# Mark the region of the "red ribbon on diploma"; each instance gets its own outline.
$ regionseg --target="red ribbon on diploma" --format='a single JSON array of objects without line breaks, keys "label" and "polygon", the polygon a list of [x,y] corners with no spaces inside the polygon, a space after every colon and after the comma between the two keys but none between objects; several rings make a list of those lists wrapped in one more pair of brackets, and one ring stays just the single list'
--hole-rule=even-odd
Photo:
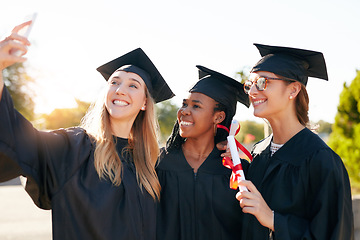
[{"label": "red ribbon on diploma", "polygon": [[[240,180],[241,179],[240,170],[243,170],[242,167],[241,163],[234,166],[233,161],[228,157],[224,157],[222,160],[223,165],[228,168],[232,170],[232,173],[230,179],[230,188],[235,189],[239,188],[238,187],[238,183]],[[235,139],[235,141],[237,148],[244,152],[251,162],[253,158],[249,151],[243,146]],[[229,132],[229,129],[225,126],[221,125],[217,125],[218,128],[221,128]],[[236,131],[235,136],[240,130],[240,123],[239,126],[237,130]]]},{"label": "red ribbon on diploma", "polygon": [[238,183],[240,180],[241,179],[240,170],[242,170],[242,166],[241,163],[235,166],[233,164],[232,160],[228,157],[224,157],[222,161],[223,165],[226,167],[230,169],[232,169],[232,173],[230,177],[230,188],[235,189],[239,188],[238,187]]}]

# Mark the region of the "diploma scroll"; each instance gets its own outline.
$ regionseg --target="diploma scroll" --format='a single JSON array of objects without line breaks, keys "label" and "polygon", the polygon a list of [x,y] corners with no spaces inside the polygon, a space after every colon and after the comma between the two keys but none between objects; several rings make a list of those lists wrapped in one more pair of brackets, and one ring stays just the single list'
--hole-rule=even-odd
[{"label": "diploma scroll", "polygon": [[[236,120],[232,120],[231,126],[230,127],[229,136],[227,137],[228,143],[228,147],[229,147],[233,163],[234,169],[233,167],[233,172],[235,172],[236,181],[239,182],[242,180],[245,180],[245,176],[242,168],[241,161],[237,148],[237,146],[235,140],[235,133],[239,125],[239,124]],[[248,191],[247,187],[239,186],[239,190],[242,191]]]}]

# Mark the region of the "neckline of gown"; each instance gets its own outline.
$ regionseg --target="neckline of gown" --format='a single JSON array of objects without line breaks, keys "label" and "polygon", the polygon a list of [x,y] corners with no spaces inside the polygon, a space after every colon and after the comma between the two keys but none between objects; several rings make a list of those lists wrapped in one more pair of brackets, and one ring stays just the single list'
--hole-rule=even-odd
[{"label": "neckline of gown", "polygon": [[115,143],[115,147],[117,152],[119,156],[121,161],[126,163],[130,163],[133,167],[133,159],[130,154],[121,154],[123,153],[123,149],[129,145],[128,140],[129,139],[113,136],[114,141]]},{"label": "neckline of gown", "polygon": [[[220,155],[220,151],[218,150],[216,146],[215,145],[213,149],[210,153],[199,167],[197,171],[197,173],[202,172],[209,172],[218,174],[222,174],[227,173],[229,169],[225,168],[222,164],[222,159]],[[179,148],[178,150],[181,155],[182,160],[186,166],[188,168],[193,170],[193,169],[188,162],[186,158],[182,149],[183,148]],[[216,161],[217,158],[220,161]]]}]

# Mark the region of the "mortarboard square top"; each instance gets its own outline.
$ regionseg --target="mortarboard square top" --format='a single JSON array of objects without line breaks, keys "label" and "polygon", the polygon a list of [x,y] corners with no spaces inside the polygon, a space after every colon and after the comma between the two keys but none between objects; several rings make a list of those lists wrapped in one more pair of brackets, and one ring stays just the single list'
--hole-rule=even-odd
[{"label": "mortarboard square top", "polygon": [[160,73],[150,59],[140,47],[107,63],[97,68],[97,69],[105,79],[107,81],[110,77],[116,70],[130,72],[137,74],[143,79],[151,95],[156,103],[172,98],[174,94],[169,87],[166,82],[163,78]]},{"label": "mortarboard square top", "polygon": [[224,105],[228,110],[226,117],[223,123],[225,126],[229,127],[233,117],[235,115],[237,100],[243,104],[248,107],[250,106],[249,97],[244,91],[243,84],[242,84],[234,79],[215,71],[199,65],[195,66],[199,69],[199,80],[189,91],[190,93],[195,92],[204,94],[218,102]]},{"label": "mortarboard square top", "polygon": [[199,81],[191,88],[189,92],[198,92],[202,93],[227,106],[234,101],[235,105],[237,100],[246,106],[249,107],[250,104],[248,95],[244,92],[243,88],[243,84],[234,79],[215,71],[200,65],[195,66],[199,69]]},{"label": "mortarboard square top", "polygon": [[326,65],[324,57],[322,53],[314,51],[301,49],[285,47],[264,45],[260,44],[254,44],[258,49],[262,57],[255,65],[251,70],[251,72],[266,71],[274,73],[283,77],[289,78],[300,82],[306,85],[309,77],[313,77],[328,80]]}]

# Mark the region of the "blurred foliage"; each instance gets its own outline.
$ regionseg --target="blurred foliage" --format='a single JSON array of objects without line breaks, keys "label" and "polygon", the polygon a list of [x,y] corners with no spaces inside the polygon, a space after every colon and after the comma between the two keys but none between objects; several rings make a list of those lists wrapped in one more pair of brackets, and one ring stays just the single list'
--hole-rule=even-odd
[{"label": "blurred foliage", "polygon": [[35,105],[33,99],[35,97],[35,93],[33,90],[32,84],[34,84],[34,80],[27,74],[23,63],[18,63],[13,65],[12,65],[7,68],[3,70],[3,77],[5,84],[11,95],[13,100],[15,109],[19,111],[23,116],[29,120],[34,120],[34,109]]},{"label": "blurred foliage", "polygon": [[332,131],[332,124],[328,122],[321,120],[315,124],[318,126],[317,131],[316,129],[317,133],[321,133],[330,134]]},{"label": "blurred foliage", "polygon": [[162,102],[155,105],[158,117],[158,120],[160,128],[160,141],[162,144],[166,142],[167,138],[171,135],[172,129],[176,121],[177,117],[177,111],[179,108],[178,106],[172,103],[171,104],[171,100],[167,100],[167,101]]},{"label": "blurred foliage", "polygon": [[247,144],[251,144],[259,141],[264,138],[264,123],[258,123],[254,121],[243,121],[241,122],[240,123],[240,127],[241,125],[240,131],[236,136],[237,140],[241,143]]},{"label": "blurred foliage", "polygon": [[239,79],[240,82],[243,83],[247,80],[248,80],[250,69],[250,67],[246,66],[244,67],[240,70],[241,71],[236,72],[235,78],[238,79]]},{"label": "blurred foliage", "polygon": [[57,109],[53,110],[50,114],[44,114],[40,117],[43,119],[42,125],[42,129],[43,128],[50,130],[70,127],[77,126],[79,125],[81,120],[86,113],[90,105],[90,103],[81,101],[77,99],[75,99],[77,104],[77,108],[71,108]]},{"label": "blurred foliage", "polygon": [[[53,130],[51,129],[65,128],[69,127],[78,126],[81,120],[86,113],[91,103],[81,101],[76,98],[77,107],[73,108],[55,109],[49,114],[42,114],[39,120],[34,122],[36,126],[42,129]],[[158,119],[160,127],[160,135],[161,141],[165,141],[171,133],[174,124],[176,120],[176,116],[178,107],[169,101],[165,101],[155,105],[158,116]]]},{"label": "blurred foliage", "polygon": [[357,74],[349,86],[344,82],[342,93],[341,91],[337,114],[335,118],[335,122],[332,127],[332,132],[329,139],[328,144],[343,160],[349,174],[353,191],[359,193],[360,191],[360,71],[357,71]]}]

